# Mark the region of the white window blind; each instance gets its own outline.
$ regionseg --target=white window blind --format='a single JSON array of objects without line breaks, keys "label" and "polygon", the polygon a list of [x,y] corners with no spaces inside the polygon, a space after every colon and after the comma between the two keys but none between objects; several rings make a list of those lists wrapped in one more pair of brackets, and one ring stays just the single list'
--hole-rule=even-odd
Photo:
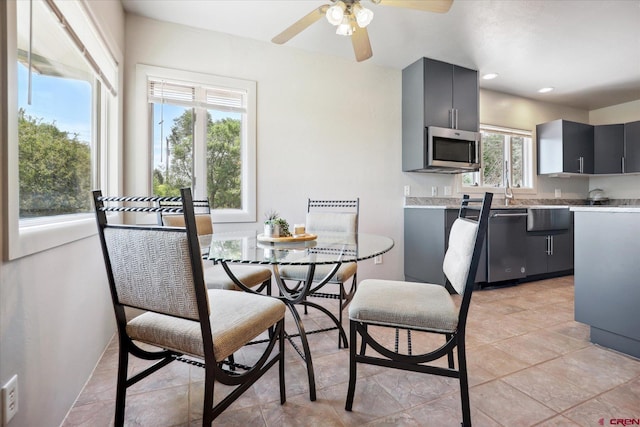
[{"label": "white window blind", "polygon": [[189,107],[200,107],[204,108],[230,112],[247,113],[247,94],[245,91],[231,90],[220,88],[214,88],[184,84],[162,80],[148,79],[148,102],[153,103],[167,103]]}]

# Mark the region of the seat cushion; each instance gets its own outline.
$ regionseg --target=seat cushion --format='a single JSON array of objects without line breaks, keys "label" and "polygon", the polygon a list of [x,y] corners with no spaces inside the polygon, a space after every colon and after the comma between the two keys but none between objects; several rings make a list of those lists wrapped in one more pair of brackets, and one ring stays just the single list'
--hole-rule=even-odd
[{"label": "seat cushion", "polygon": [[[283,266],[279,269],[280,275],[283,279],[302,281],[306,280],[309,266],[287,265],[288,266]],[[357,270],[357,263],[342,263],[335,275],[330,280],[331,283],[343,283],[356,274]],[[335,264],[321,265],[316,265],[313,280],[317,282],[323,279],[326,275],[330,273]]]},{"label": "seat cushion", "polygon": [[[238,279],[248,287],[253,287],[261,284],[271,278],[271,270],[268,268],[255,266],[241,265],[230,265],[230,269]],[[205,283],[208,289],[216,289],[241,290],[229,277],[221,265],[215,265],[205,262],[203,271],[204,275]]]},{"label": "seat cushion", "polygon": [[439,285],[411,282],[368,279],[361,282],[349,308],[349,318],[353,320],[373,324],[396,327],[403,327],[434,332],[451,333],[455,331],[458,323],[458,311],[451,297],[445,287]]},{"label": "seat cushion", "polygon": [[[216,361],[222,361],[284,317],[286,304],[276,298],[234,291],[213,289],[208,291],[210,310],[210,322],[212,331],[213,345]],[[126,328],[128,335],[134,340],[198,357],[204,357],[201,330],[199,322],[174,317],[151,312],[147,312],[129,321]]]}]

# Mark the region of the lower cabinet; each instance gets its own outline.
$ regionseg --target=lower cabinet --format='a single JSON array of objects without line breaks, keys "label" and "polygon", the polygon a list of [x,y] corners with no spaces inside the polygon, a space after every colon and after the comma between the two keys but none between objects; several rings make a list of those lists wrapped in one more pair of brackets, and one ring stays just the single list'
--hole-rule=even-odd
[{"label": "lower cabinet", "polygon": [[[442,266],[448,243],[450,229],[458,214],[458,209],[432,208],[418,208],[406,207],[404,211],[404,270],[405,280],[446,285],[446,278],[442,270]],[[539,275],[558,273],[574,269],[573,244],[573,227],[567,230],[532,232],[523,231],[526,235],[523,242],[526,259],[526,278]],[[488,270],[487,241],[485,241],[475,282],[483,285],[489,281]]]},{"label": "lower cabinet", "polygon": [[554,232],[553,234],[548,232],[527,232],[527,275],[532,276],[541,274],[554,273],[573,269],[573,229],[562,232]]},{"label": "lower cabinet", "polygon": [[[446,278],[443,272],[442,267],[448,242],[450,229],[458,214],[458,209],[430,208],[404,208],[404,270],[405,280],[412,281],[446,285]],[[476,277],[476,282],[486,282],[486,248],[484,248]]]}]

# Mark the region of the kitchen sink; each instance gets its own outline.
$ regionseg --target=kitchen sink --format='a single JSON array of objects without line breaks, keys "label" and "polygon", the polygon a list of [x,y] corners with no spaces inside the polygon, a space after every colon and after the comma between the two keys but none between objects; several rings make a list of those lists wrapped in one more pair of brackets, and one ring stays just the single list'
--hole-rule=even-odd
[{"label": "kitchen sink", "polygon": [[570,211],[568,207],[557,208],[549,207],[531,207],[527,209],[527,231],[548,231],[569,229],[571,221]]}]

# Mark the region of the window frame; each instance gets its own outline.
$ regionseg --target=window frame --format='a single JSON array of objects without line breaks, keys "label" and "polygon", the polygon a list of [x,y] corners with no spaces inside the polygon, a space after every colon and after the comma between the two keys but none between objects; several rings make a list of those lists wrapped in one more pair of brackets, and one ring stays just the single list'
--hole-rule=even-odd
[{"label": "window frame", "polygon": [[[514,194],[537,194],[537,183],[535,171],[535,149],[532,131],[485,124],[480,124],[480,132],[485,131],[490,132],[528,137],[530,140],[528,153],[524,153],[525,159],[529,160],[528,165],[526,167],[529,171],[531,182],[531,187],[514,187],[512,183],[510,187]],[[459,174],[456,180],[456,185],[457,193],[461,194],[463,193],[478,194],[486,192],[498,193],[505,191],[504,179],[502,185],[498,187],[492,186],[467,186],[463,184],[463,174]],[[509,156],[509,169],[511,174],[511,148],[510,146],[505,149],[503,146],[503,153]],[[479,170],[477,173],[481,173]]]},{"label": "window frame", "polygon": [[[17,69],[17,37],[16,0],[5,1],[0,14],[7,32],[0,33],[0,41],[6,63],[1,64],[0,76],[5,84],[1,101],[6,107],[4,115],[0,119],[0,134],[7,141],[3,157],[4,177],[3,200],[6,216],[4,226],[6,235],[3,250],[5,260],[13,260],[91,236],[96,234],[95,217],[91,212],[20,220],[19,215],[19,171],[18,106]],[[110,67],[101,74],[94,70],[95,79],[100,81],[101,94],[93,98],[93,108],[100,112],[92,117],[93,136],[92,141],[92,175],[95,183],[105,191],[118,186],[119,180],[116,158],[118,152],[117,137],[119,130],[118,98],[117,90],[102,83],[101,78],[110,78],[113,85],[118,86],[119,64],[117,59],[120,55],[114,52],[95,25],[84,5],[79,2],[62,2],[58,0],[48,0],[59,10],[89,52],[101,67]]]},{"label": "window frame", "polygon": [[[243,128],[242,135],[247,137],[242,141],[242,209],[211,209],[211,216],[214,223],[227,223],[256,222],[257,200],[256,142],[257,138],[257,83],[253,81],[142,64],[136,64],[136,111],[140,114],[138,122],[148,124],[137,130],[137,139],[146,141],[148,148],[147,179],[147,191],[151,194],[153,187],[152,176],[153,170],[152,105],[148,100],[148,80],[165,80],[179,83],[212,88],[216,87],[229,89],[246,91],[247,103],[246,119],[242,124]],[[195,182],[194,197],[206,197],[206,177],[202,175],[206,167],[206,155],[204,155],[204,146],[199,147],[194,143],[194,172]]]}]

